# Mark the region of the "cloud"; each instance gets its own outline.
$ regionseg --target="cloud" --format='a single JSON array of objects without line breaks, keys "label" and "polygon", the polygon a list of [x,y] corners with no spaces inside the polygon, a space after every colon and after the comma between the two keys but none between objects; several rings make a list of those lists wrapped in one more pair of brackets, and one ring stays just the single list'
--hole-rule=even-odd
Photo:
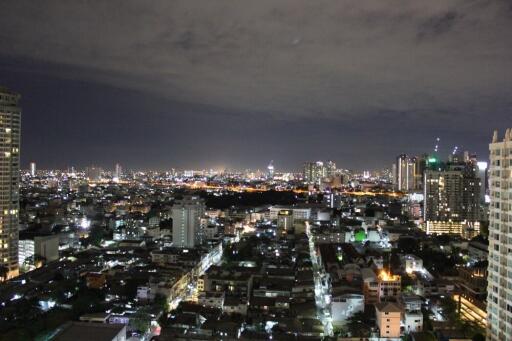
[{"label": "cloud", "polygon": [[158,0],[149,2],[131,1],[31,1],[9,0],[3,2],[3,15],[0,24],[1,54],[38,60],[67,66],[64,76],[81,78],[139,90],[176,100],[216,106],[243,115],[259,115],[289,120],[299,117],[313,117],[339,120],[372,119],[379,116],[423,122],[422,117],[448,119],[455,124],[471,117],[482,119],[482,115],[498,108],[509,108],[512,84],[512,14],[507,1],[463,0],[399,1],[389,0],[351,1],[329,0],[234,1]]}]

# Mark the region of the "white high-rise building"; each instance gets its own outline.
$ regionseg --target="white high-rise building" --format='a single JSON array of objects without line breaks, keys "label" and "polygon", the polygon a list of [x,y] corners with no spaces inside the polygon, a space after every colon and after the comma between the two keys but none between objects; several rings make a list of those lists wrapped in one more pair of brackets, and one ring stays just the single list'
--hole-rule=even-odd
[{"label": "white high-rise building", "polygon": [[177,247],[191,248],[201,243],[203,238],[202,239],[201,223],[205,213],[205,204],[203,199],[193,196],[187,196],[181,200],[177,201],[172,208],[173,230],[173,245]]},{"label": "white high-rise building", "polygon": [[512,340],[512,252],[512,172],[512,129],[507,129],[503,140],[499,141],[497,132],[495,130],[490,148],[489,187],[491,200],[489,222],[488,291],[487,305],[488,323],[487,340],[494,341],[503,341]]},{"label": "white high-rise building", "polygon": [[487,175],[488,163],[486,162],[477,162],[478,170],[478,175],[480,182],[480,201],[482,204],[485,203],[485,197],[487,193]]},{"label": "white high-rise building", "polygon": [[18,105],[20,95],[12,92],[4,88],[0,88],[0,194],[0,266],[1,270],[0,275],[0,280],[14,277],[18,275],[18,250],[19,218],[19,170],[20,148],[20,131],[21,109]]},{"label": "white high-rise building", "polygon": [[122,166],[118,163],[116,163],[114,173],[114,178],[120,179],[121,178],[123,173]]},{"label": "white high-rise building", "polygon": [[402,154],[397,157],[396,166],[396,177],[395,182],[397,190],[406,192],[415,189],[416,160],[415,158],[409,158],[406,154]]},{"label": "white high-rise building", "polygon": [[36,164],[35,162],[31,162],[30,165],[30,175],[33,177],[37,176],[36,175]]},{"label": "white high-rise building", "polygon": [[274,170],[273,159],[268,166],[267,168],[268,172],[267,174],[267,178],[271,180],[274,179],[274,174],[275,168]]}]

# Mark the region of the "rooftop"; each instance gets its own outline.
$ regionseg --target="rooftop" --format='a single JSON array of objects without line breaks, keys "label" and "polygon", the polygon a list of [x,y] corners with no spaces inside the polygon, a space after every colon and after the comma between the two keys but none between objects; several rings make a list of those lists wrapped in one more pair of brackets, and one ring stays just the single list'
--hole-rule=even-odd
[{"label": "rooftop", "polygon": [[56,341],[87,341],[91,340],[100,341],[113,341],[117,336],[126,334],[126,326],[121,324],[102,324],[94,323],[74,322],[63,325],[60,331],[53,340]]}]

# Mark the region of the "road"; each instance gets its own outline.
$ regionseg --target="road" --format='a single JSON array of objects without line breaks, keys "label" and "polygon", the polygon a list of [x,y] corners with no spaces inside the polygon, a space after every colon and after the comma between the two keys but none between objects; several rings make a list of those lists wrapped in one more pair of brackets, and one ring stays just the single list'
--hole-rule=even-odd
[{"label": "road", "polygon": [[306,231],[309,242],[310,256],[313,267],[314,280],[315,284],[315,298],[317,309],[317,316],[323,325],[325,335],[329,336],[333,336],[333,330],[330,306],[331,302],[331,294],[328,275],[325,271],[317,255],[313,237],[310,230],[310,226],[308,222],[306,222]]}]

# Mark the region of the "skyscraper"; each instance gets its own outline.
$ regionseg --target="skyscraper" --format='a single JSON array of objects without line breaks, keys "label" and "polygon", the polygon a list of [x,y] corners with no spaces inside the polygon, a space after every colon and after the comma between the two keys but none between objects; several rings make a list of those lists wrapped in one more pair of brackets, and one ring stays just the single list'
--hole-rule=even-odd
[{"label": "skyscraper", "polygon": [[0,279],[6,279],[18,276],[18,263],[19,195],[19,174],[20,144],[20,130],[21,108],[17,105],[21,95],[12,92],[4,88],[0,88],[0,132],[1,136],[0,143],[0,227]]},{"label": "skyscraper", "polygon": [[310,184],[320,184],[322,180],[326,175],[326,167],[325,167],[323,162],[322,161],[319,161],[315,162],[307,162],[304,164],[304,168],[303,173],[304,182]]},{"label": "skyscraper", "polygon": [[121,178],[123,173],[122,168],[122,166],[118,163],[116,163],[114,173],[114,178],[120,179]]},{"label": "skyscraper", "polygon": [[35,162],[31,162],[30,165],[30,175],[33,177],[35,177],[36,173],[36,164]]},{"label": "skyscraper", "polygon": [[488,163],[486,162],[477,162],[478,170],[478,175],[480,183],[480,200],[481,204],[485,204],[485,197],[487,193],[488,185],[487,177]]},{"label": "skyscraper", "polygon": [[193,247],[201,243],[202,239],[201,230],[201,219],[203,218],[205,211],[205,203],[201,198],[193,196],[187,196],[181,200],[177,201],[172,208],[172,216],[173,222],[172,226],[173,246],[186,248]]},{"label": "skyscraper", "polygon": [[95,166],[91,166],[86,168],[85,173],[86,178],[90,181],[97,181],[101,180],[102,171],[101,168]]},{"label": "skyscraper", "polygon": [[267,168],[268,172],[267,175],[267,179],[268,179],[272,180],[274,177],[274,170],[273,159],[269,164]]},{"label": "skyscraper", "polygon": [[488,328],[487,339],[492,341],[505,340],[512,340],[512,288],[510,252],[512,248],[512,176],[511,172],[512,166],[512,129],[507,129],[503,140],[499,142],[497,130],[495,131],[490,146],[489,186],[491,202],[490,206],[489,227],[488,285],[487,311],[488,315]]},{"label": "skyscraper", "polygon": [[328,160],[325,167],[325,176],[331,178],[335,176],[337,171],[336,163],[334,161]]},{"label": "skyscraper", "polygon": [[419,190],[420,192],[423,188],[424,173],[426,169],[426,164],[428,156],[424,154],[424,155],[417,157],[412,158],[414,163],[415,163],[414,172],[414,190]]},{"label": "skyscraper", "polygon": [[480,201],[479,202],[480,182],[477,175],[476,164],[472,162],[460,162],[462,163],[448,164],[443,169],[429,169],[425,171],[424,190],[424,218],[426,225],[426,230],[428,234],[434,233],[441,234],[445,233],[456,234],[463,234],[464,229],[479,232],[479,223]]},{"label": "skyscraper", "polygon": [[397,190],[405,192],[415,189],[415,184],[416,162],[416,158],[409,158],[406,154],[402,154],[397,157],[396,166],[396,180],[395,182]]}]

